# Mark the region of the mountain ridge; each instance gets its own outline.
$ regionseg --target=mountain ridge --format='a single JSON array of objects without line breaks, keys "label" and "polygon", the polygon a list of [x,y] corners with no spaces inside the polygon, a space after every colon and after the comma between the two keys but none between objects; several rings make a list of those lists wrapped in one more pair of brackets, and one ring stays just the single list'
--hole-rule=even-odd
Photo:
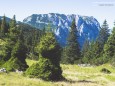
[{"label": "mountain ridge", "polygon": [[78,29],[78,33],[79,39],[78,38],[81,48],[83,45],[85,40],[88,39],[90,41],[95,40],[98,34],[100,29],[100,25],[98,21],[92,16],[88,17],[90,16],[83,16],[72,14],[67,15],[63,14],[55,13],[49,13],[47,14],[33,14],[30,16],[29,16],[23,20],[23,23],[25,23],[33,26],[39,28],[43,29],[43,28],[48,26],[49,22],[51,24],[51,28],[55,28],[54,32],[56,36],[57,41],[63,46],[65,46],[67,42],[67,38],[70,30],[71,23],[74,17],[76,20],[76,24]]}]

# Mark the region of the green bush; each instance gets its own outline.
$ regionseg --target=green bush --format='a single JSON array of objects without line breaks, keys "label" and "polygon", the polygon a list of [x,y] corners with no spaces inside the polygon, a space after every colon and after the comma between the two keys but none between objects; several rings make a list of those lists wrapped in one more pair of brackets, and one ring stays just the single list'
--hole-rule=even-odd
[{"label": "green bush", "polygon": [[62,78],[61,73],[62,75],[61,67],[59,66],[53,65],[51,61],[49,59],[43,58],[44,59],[40,59],[38,63],[34,64],[29,68],[27,70],[25,73],[27,73],[25,74],[30,76],[28,77],[42,78],[40,79],[47,80],[58,80]]},{"label": "green bush", "polygon": [[102,67],[101,72],[104,73],[110,74],[112,72],[108,70],[109,69],[103,68]]},{"label": "green bush", "polygon": [[47,33],[46,35],[42,37],[40,41],[39,47],[38,51],[39,49],[39,62],[36,64],[34,64],[29,68],[27,70],[25,73],[25,74],[30,76],[31,77],[41,78],[45,80],[51,80],[55,81],[56,80],[60,80],[62,77],[62,71],[60,66],[61,50],[60,46],[59,45],[56,41],[55,37],[53,33]]},{"label": "green bush", "polygon": [[110,61],[111,65],[115,67],[115,54],[111,61],[111,63]]},{"label": "green bush", "polygon": [[0,45],[0,66],[1,66],[7,61],[11,58],[11,53],[12,49],[10,41],[9,41],[5,39],[4,42],[4,43],[0,41],[1,42]]},{"label": "green bush", "polygon": [[28,64],[27,66],[25,59],[26,59],[26,52],[27,50],[25,45],[20,41],[19,40],[13,48],[12,52],[11,53],[11,58],[2,66],[4,67],[8,70],[6,71],[13,71],[17,69],[20,70],[24,71],[28,68]]},{"label": "green bush", "polygon": [[12,58],[6,62],[3,66],[4,67],[5,67],[7,71],[15,71],[16,69],[24,71],[28,68],[28,65],[24,64],[27,62],[23,63],[17,58]]}]

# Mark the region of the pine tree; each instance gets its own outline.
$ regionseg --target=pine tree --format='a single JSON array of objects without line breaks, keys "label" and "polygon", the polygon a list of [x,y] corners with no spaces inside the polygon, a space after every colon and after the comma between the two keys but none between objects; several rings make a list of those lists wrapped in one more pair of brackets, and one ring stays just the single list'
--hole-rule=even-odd
[{"label": "pine tree", "polygon": [[[87,46],[87,50],[85,51],[82,59],[83,63],[88,63],[92,64],[92,60],[94,56],[95,58],[94,54],[95,52],[94,48],[95,49],[94,47],[95,43],[93,40],[90,44],[89,42],[89,46]],[[87,45],[88,45],[88,44],[87,43]]]},{"label": "pine tree", "polygon": [[105,20],[101,28],[98,36],[97,41],[101,46],[100,45],[101,52],[103,49],[104,45],[108,39],[108,38],[110,34],[109,33],[109,29],[107,28],[109,28],[106,20]]},{"label": "pine tree", "polygon": [[2,22],[0,18],[0,39],[2,36],[1,28],[1,24]]},{"label": "pine tree", "polygon": [[20,40],[19,39],[13,48],[12,52],[11,53],[11,58],[2,66],[4,67],[9,71],[15,71],[17,69],[18,70],[25,71],[28,67],[28,65],[27,65],[25,60],[26,58],[27,49],[23,42]]},{"label": "pine tree", "polygon": [[[0,18],[0,27],[2,22]],[[0,29],[1,31],[1,26]]]},{"label": "pine tree", "polygon": [[86,39],[82,48],[81,54],[82,56],[82,62],[84,63],[88,63],[88,57],[85,56],[87,56],[90,45],[90,43],[88,39]]},{"label": "pine tree", "polygon": [[16,20],[15,15],[14,15],[10,22],[10,28],[12,28],[16,26]]},{"label": "pine tree", "polygon": [[16,42],[17,38],[18,40],[18,35],[20,34],[19,27],[16,23],[15,15],[14,15],[10,22],[10,31],[9,29],[10,35],[10,39],[15,42]]},{"label": "pine tree", "polygon": [[112,33],[108,39],[107,43],[104,45],[104,52],[103,59],[103,63],[107,62],[115,58],[115,22],[114,25]]},{"label": "pine tree", "polygon": [[104,63],[101,61],[103,59],[101,58],[103,54],[103,50],[104,46],[107,41],[110,34],[109,33],[109,29],[107,28],[109,28],[106,20],[105,20],[101,28],[98,36],[94,44],[93,48],[94,52],[92,54],[93,57],[92,62],[97,65]]},{"label": "pine tree", "polygon": [[11,58],[11,50],[12,52],[11,42],[7,41],[6,40],[6,44],[5,42],[4,44],[1,48],[2,53],[1,54],[3,55],[0,55],[1,59],[0,60],[0,65],[2,65]]},{"label": "pine tree", "polygon": [[5,15],[4,15],[2,20],[1,27],[1,32],[3,35],[4,36],[7,32],[8,34],[8,28]]},{"label": "pine tree", "polygon": [[81,51],[83,57],[84,55],[85,57],[85,54],[88,50],[90,43],[88,39],[86,39],[84,43],[82,49],[82,53]]},{"label": "pine tree", "polygon": [[62,58],[65,58],[65,63],[75,64],[73,63],[78,60],[80,57],[80,47],[78,42],[78,38],[77,33],[78,35],[76,26],[75,22],[75,19],[73,19],[70,32],[68,38],[67,43],[67,47],[65,49],[65,54],[66,56]]},{"label": "pine tree", "polygon": [[109,31],[107,21],[105,20],[101,28],[98,36],[95,42],[94,41],[92,45],[90,45],[90,50],[89,48],[86,54],[88,55],[84,55],[86,60],[86,58],[90,58],[89,62],[92,64],[96,64],[97,65],[102,64],[102,60],[101,62],[102,59],[101,58],[103,54],[103,49],[104,45],[106,42],[109,36]]},{"label": "pine tree", "polygon": [[55,38],[55,35],[53,33],[49,32],[47,33],[45,34],[47,35],[42,36],[41,41],[40,39],[39,50],[38,48],[39,52],[39,58],[38,63],[34,64],[29,68],[27,69],[26,74],[27,75],[34,77],[41,78],[45,80],[58,80],[62,78],[62,71],[60,65],[61,49]]}]

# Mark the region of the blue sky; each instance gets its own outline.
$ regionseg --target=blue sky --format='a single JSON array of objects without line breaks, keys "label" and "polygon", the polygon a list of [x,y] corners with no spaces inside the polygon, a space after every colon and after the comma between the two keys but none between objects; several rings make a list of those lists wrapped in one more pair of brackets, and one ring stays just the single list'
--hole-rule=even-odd
[{"label": "blue sky", "polygon": [[108,23],[110,28],[113,27],[113,23],[115,19],[115,0],[1,0],[0,3],[0,16],[4,15],[4,14],[9,17],[11,18],[14,14],[15,14],[18,21],[21,21],[28,16],[32,15],[33,14],[40,14],[44,13],[42,14],[49,13],[55,13],[72,14],[77,14],[85,16],[94,16],[100,23],[101,24],[103,23],[104,19],[107,19]]}]

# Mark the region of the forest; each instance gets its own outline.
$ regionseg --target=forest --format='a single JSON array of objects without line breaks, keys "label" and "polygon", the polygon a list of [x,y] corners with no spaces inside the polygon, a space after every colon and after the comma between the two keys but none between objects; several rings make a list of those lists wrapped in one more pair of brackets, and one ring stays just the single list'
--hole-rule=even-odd
[{"label": "forest", "polygon": [[[70,70],[78,71],[77,68],[82,67],[96,67],[98,71],[94,70],[93,71],[97,73],[98,73],[100,69],[100,72],[107,74],[114,73],[115,71],[115,23],[114,21],[114,26],[111,33],[110,31],[106,20],[104,20],[103,24],[100,28],[100,30],[96,40],[90,41],[86,38],[83,47],[81,48],[79,43],[78,40],[79,36],[77,34],[77,27],[74,18],[71,25],[71,31],[70,29],[69,35],[67,39],[67,45],[63,47],[59,45],[52,30],[53,28],[50,27],[50,25],[41,30],[41,29],[30,26],[30,25],[19,22],[16,21],[15,14],[13,17],[8,23],[6,20],[5,14],[2,20],[0,20],[0,67],[1,69],[5,68],[5,73],[11,73],[11,74],[17,71],[22,71],[23,73],[22,75],[25,77],[41,79],[45,81],[70,81],[68,82],[72,84],[72,80],[67,80],[65,73],[63,75],[64,69],[72,71]],[[27,63],[32,61],[34,61],[31,65]],[[102,66],[107,64],[110,64],[109,68],[108,65],[106,66]],[[85,68],[84,71],[85,73],[85,70],[87,74],[87,68]],[[92,73],[92,69],[88,71]],[[32,86],[30,85],[23,85],[26,86]],[[1,75],[2,71],[0,71]],[[3,76],[7,76],[5,75],[3,74]],[[5,86],[7,85],[2,84]],[[100,68],[97,67],[101,67],[100,66],[102,67]],[[32,85],[35,86],[37,85]]]}]

